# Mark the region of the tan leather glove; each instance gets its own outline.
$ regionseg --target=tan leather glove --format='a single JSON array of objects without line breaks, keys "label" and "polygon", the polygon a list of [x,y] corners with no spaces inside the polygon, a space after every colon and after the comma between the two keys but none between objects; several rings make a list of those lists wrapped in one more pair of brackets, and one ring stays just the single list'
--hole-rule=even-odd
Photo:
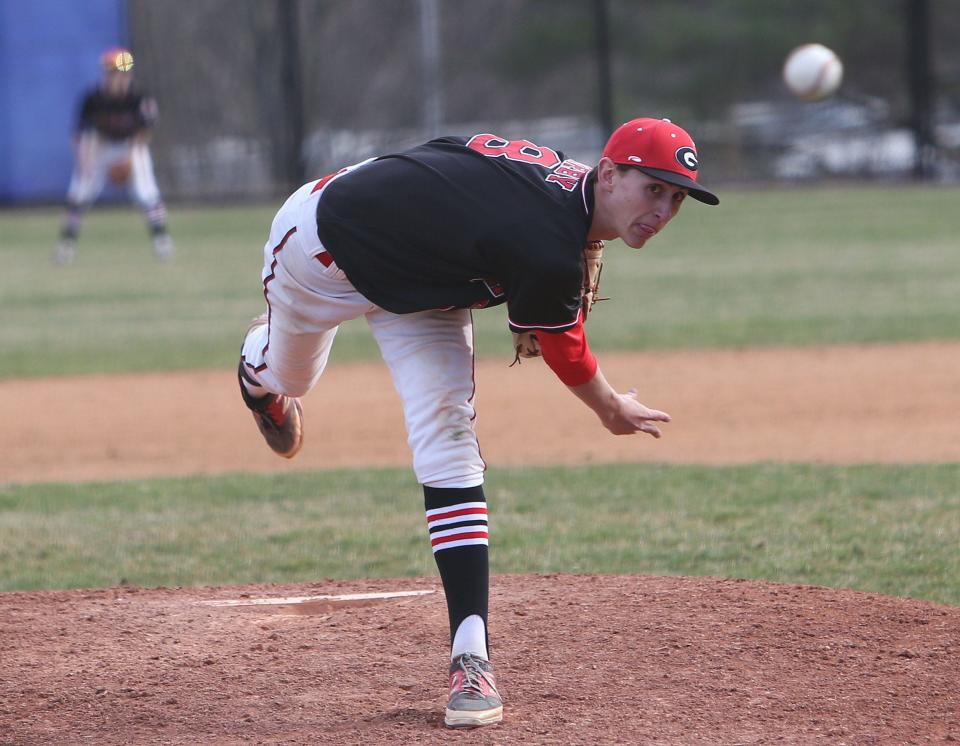
[{"label": "tan leather glove", "polygon": [[118,186],[126,184],[130,177],[131,173],[131,163],[129,159],[125,159],[114,163],[109,167],[108,174],[109,179],[112,184]]}]

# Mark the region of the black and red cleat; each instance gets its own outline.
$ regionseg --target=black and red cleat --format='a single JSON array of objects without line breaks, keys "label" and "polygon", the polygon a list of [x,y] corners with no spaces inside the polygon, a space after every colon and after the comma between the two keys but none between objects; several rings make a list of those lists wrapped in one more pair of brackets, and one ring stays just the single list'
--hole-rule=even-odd
[{"label": "black and red cleat", "polygon": [[252,413],[259,430],[272,450],[284,458],[293,458],[301,449],[303,442],[303,424],[302,407],[299,399],[271,393],[261,397],[252,397],[243,382],[244,374],[242,361],[239,372],[241,393],[245,403]]}]

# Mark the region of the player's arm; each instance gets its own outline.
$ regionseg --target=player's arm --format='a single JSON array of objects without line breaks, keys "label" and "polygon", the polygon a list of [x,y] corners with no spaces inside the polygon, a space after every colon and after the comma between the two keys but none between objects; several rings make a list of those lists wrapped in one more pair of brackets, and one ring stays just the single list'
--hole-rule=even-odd
[{"label": "player's arm", "polygon": [[74,130],[75,137],[79,138],[82,133],[94,129],[94,119],[96,111],[96,104],[95,97],[92,93],[88,93],[82,100],[76,120]]},{"label": "player's arm", "polygon": [[670,416],[664,412],[648,408],[636,399],[637,394],[635,389],[631,389],[625,394],[618,393],[609,384],[598,367],[593,378],[586,383],[568,388],[597,414],[604,426],[612,433],[618,435],[633,434],[639,432],[647,433],[656,438],[662,437],[656,422],[670,422]]},{"label": "player's arm", "polygon": [[[666,413],[649,409],[637,401],[635,390],[619,395],[606,380],[589,346],[585,332],[582,299],[583,285],[582,250],[578,248],[576,255],[571,251],[558,256],[532,254],[538,261],[519,266],[512,278],[510,286],[512,297],[508,299],[508,320],[511,331],[517,334],[534,331],[543,359],[560,380],[582,401],[596,413],[605,427],[614,434],[632,434],[641,431],[660,438],[660,432],[655,423],[670,421]],[[529,253],[518,251],[510,256],[526,257]],[[548,242],[536,245],[555,245]]]},{"label": "player's arm", "polygon": [[619,435],[645,432],[657,438],[662,435],[655,422],[670,422],[670,416],[664,412],[650,409],[636,400],[636,392],[633,388],[625,394],[620,394],[608,383],[588,345],[581,316],[573,328],[557,333],[539,333],[538,337],[544,360],[570,391],[595,412],[603,424],[611,433]]},{"label": "player's arm", "polygon": [[78,154],[83,140],[85,136],[92,135],[95,130],[94,118],[95,114],[95,102],[92,94],[87,94],[81,102],[73,130],[72,144],[76,155]]},{"label": "player's arm", "polygon": [[140,145],[147,145],[151,140],[154,126],[159,116],[159,109],[155,99],[145,95],[140,98],[138,107],[137,118],[138,129],[133,136],[134,143]]}]

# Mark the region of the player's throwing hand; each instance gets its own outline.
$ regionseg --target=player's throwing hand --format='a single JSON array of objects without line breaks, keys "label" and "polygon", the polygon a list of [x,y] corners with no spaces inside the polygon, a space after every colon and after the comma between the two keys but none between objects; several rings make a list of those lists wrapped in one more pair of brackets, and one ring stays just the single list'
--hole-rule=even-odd
[{"label": "player's throwing hand", "polygon": [[637,400],[637,390],[632,388],[625,394],[618,394],[621,407],[618,417],[614,417],[611,421],[602,423],[611,433],[618,435],[633,434],[637,432],[643,432],[651,435],[656,438],[661,438],[661,432],[655,422],[671,422],[671,416],[665,412],[648,408]]}]

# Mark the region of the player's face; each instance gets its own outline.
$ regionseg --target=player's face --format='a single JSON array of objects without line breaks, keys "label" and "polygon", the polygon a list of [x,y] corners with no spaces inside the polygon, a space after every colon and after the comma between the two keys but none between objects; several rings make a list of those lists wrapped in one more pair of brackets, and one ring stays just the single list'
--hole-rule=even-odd
[{"label": "player's face", "polygon": [[127,92],[131,86],[132,77],[130,73],[121,71],[110,71],[105,74],[105,81],[106,89],[111,93],[115,95],[121,95]]},{"label": "player's face", "polygon": [[612,173],[607,202],[609,228],[630,247],[638,249],[661,231],[678,212],[687,194],[687,189],[672,185],[631,168],[624,170],[615,169]]}]

